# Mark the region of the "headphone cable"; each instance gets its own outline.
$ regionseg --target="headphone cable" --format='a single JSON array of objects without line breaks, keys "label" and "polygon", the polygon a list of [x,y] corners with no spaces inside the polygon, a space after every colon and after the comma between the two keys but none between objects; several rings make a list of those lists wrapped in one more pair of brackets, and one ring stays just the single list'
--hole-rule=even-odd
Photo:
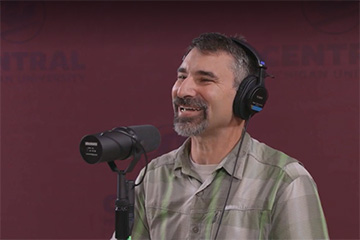
[{"label": "headphone cable", "polygon": [[217,237],[221,224],[225,210],[229,197],[230,194],[233,181],[235,172],[237,165],[240,153],[240,152],[248,125],[249,121],[249,119],[245,121],[245,125],[243,129],[239,146],[237,152],[234,166],[230,181],[229,187],[225,201],[221,214],[219,222],[214,239],[215,240],[217,239]]}]

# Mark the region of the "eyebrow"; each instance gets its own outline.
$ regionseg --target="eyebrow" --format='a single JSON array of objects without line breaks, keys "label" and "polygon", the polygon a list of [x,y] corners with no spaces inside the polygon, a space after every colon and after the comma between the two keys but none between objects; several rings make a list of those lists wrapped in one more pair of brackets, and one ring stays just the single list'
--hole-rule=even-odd
[{"label": "eyebrow", "polygon": [[182,67],[179,67],[177,71],[177,72],[182,73],[187,73],[186,69]]},{"label": "eyebrow", "polygon": [[[213,72],[201,70],[199,70],[194,73],[197,75],[207,76],[210,77],[214,79],[218,79],[218,78]],[[180,73],[187,73],[187,70],[185,68],[181,67],[179,67],[177,72]]]}]

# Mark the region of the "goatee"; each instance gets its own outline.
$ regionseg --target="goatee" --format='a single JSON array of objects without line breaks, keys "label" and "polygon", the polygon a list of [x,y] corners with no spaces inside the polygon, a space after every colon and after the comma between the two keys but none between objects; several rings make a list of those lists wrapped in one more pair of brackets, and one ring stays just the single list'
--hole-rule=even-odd
[{"label": "goatee", "polygon": [[[187,137],[191,136],[195,136],[201,134],[205,130],[208,125],[207,114],[207,104],[203,99],[199,98],[194,98],[190,97],[182,98],[177,97],[173,100],[174,112],[174,130],[181,136]],[[179,111],[179,105],[183,106],[196,109],[200,109],[203,113],[196,116],[192,117],[179,117],[178,111]]]}]

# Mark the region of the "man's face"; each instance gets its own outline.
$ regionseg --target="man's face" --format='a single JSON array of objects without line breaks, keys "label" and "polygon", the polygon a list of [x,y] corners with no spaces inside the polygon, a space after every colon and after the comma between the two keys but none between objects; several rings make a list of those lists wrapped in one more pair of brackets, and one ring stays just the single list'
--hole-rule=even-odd
[{"label": "man's face", "polygon": [[214,53],[203,53],[194,47],[185,58],[178,70],[177,80],[172,89],[172,94],[174,113],[174,124],[175,130],[179,135],[186,136],[194,136],[208,134],[213,134],[237,122],[233,113],[232,106],[236,91],[234,87],[234,76],[233,69],[234,59],[231,55],[221,51]]}]

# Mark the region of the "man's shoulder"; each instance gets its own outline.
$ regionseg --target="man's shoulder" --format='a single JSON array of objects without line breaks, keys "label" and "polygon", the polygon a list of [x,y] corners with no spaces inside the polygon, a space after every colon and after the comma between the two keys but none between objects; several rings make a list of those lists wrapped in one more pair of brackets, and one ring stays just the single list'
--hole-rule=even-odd
[{"label": "man's shoulder", "polygon": [[158,157],[153,159],[148,163],[147,167],[142,168],[142,169],[137,178],[137,182],[141,180],[144,174],[146,174],[144,181],[146,182],[149,177],[152,178],[160,179],[164,177],[164,176],[168,176],[173,171],[177,153],[179,149],[175,149]]},{"label": "man's shoulder", "polygon": [[304,168],[303,164],[296,159],[281,151],[271,147],[264,143],[260,142],[256,139],[252,139],[252,144],[250,148],[249,155],[255,160],[261,164],[265,165],[270,168],[277,168],[286,173],[291,179],[295,179],[302,176],[307,176],[311,177],[308,171]]},{"label": "man's shoulder", "polygon": [[155,158],[149,163],[149,170],[154,169],[161,167],[172,165],[174,165],[178,151],[180,150],[178,149],[176,149]]}]

